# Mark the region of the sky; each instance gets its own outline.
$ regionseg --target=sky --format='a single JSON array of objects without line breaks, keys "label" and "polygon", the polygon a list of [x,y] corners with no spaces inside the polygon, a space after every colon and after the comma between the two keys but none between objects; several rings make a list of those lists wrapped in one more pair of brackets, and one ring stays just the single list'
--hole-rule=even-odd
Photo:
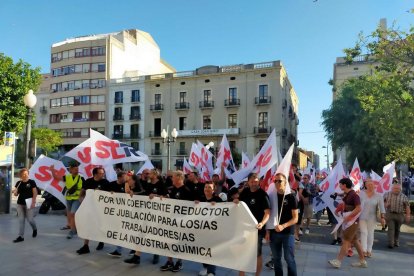
[{"label": "sky", "polygon": [[[281,60],[287,70],[289,78],[299,98],[299,146],[319,153],[321,168],[326,162],[326,149],[322,148],[327,142],[321,122],[321,113],[331,105],[332,93],[328,82],[333,76],[333,65],[337,57],[343,56],[343,49],[354,45],[360,32],[367,34],[375,30],[381,18],[386,18],[389,26],[394,23],[403,30],[407,30],[414,22],[414,15],[406,12],[414,7],[414,1],[409,0],[201,0],[88,0],[57,1],[41,0],[0,0],[0,51],[15,60],[22,59],[35,67],[41,67],[42,74],[50,71],[50,49],[52,44],[76,36],[115,32],[125,29],[140,29],[151,34],[161,49],[161,57],[179,71],[193,70],[204,65],[224,65],[256,63],[277,60]],[[329,156],[332,162],[332,153],[330,149]]]}]

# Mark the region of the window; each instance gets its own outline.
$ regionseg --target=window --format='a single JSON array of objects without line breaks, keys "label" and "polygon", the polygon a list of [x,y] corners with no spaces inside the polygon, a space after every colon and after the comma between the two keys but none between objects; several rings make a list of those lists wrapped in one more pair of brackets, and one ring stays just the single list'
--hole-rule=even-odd
[{"label": "window", "polygon": [[180,96],[179,101],[181,103],[185,103],[186,101],[186,92],[180,92],[180,94],[179,98]]},{"label": "window", "polygon": [[236,141],[229,141],[229,146],[231,150],[235,150],[236,148]]},{"label": "window", "polygon": [[106,68],[105,70],[106,66],[105,63],[102,63],[98,64],[98,72],[105,72]]},{"label": "window", "polygon": [[229,114],[228,117],[228,128],[237,128],[237,114]]},{"label": "window", "polygon": [[259,99],[267,99],[268,97],[268,85],[259,85]]},{"label": "window", "polygon": [[138,106],[132,106],[130,110],[130,119],[140,119],[140,107]]},{"label": "window", "polygon": [[123,125],[114,125],[114,132],[113,134],[114,138],[122,138],[123,136]]},{"label": "window", "polygon": [[204,102],[211,102],[212,98],[211,94],[211,90],[204,90],[204,95],[203,99],[204,97]]},{"label": "window", "polygon": [[139,139],[139,125],[137,124],[132,124],[130,128],[131,139]]},{"label": "window", "polygon": [[90,120],[93,121],[98,121],[105,120],[105,112],[103,111],[92,111],[91,113],[90,111],[89,117],[90,115]]},{"label": "window", "polygon": [[229,102],[235,101],[237,98],[237,88],[229,88]]},{"label": "window", "polygon": [[154,95],[155,105],[160,105],[161,103],[161,94],[156,94]]},{"label": "window", "polygon": [[105,48],[104,46],[100,46],[98,47],[92,47],[91,51],[93,56],[102,55],[106,54],[105,53]]},{"label": "window", "polygon": [[161,118],[154,118],[154,136],[157,137],[161,136]]},{"label": "window", "polygon": [[115,99],[114,103],[117,104],[123,103],[123,91],[118,91],[116,92],[115,93]]},{"label": "window", "polygon": [[114,112],[115,116],[119,116],[122,115],[122,107],[116,107],[114,110]]},{"label": "window", "polygon": [[261,128],[267,128],[268,126],[268,113],[266,112],[261,112],[260,114],[259,112],[258,119],[258,127]]},{"label": "window", "polygon": [[50,123],[59,123],[60,121],[60,114],[51,114],[50,117]]},{"label": "window", "polygon": [[211,129],[211,116],[209,115],[205,116],[203,116],[203,129]]},{"label": "window", "polygon": [[186,128],[186,117],[179,117],[179,130],[185,130]]},{"label": "window", "polygon": [[259,151],[261,149],[266,142],[266,140],[259,140]]},{"label": "window", "polygon": [[135,149],[137,152],[139,149],[139,142],[131,142],[131,147]]},{"label": "window", "polygon": [[131,93],[131,102],[140,102],[140,90],[132,90]]}]

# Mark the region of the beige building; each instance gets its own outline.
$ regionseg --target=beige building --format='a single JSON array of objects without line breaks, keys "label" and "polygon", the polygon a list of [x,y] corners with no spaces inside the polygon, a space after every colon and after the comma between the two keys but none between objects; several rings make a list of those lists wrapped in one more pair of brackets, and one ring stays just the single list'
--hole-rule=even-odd
[{"label": "beige building", "polygon": [[[135,147],[149,155],[155,165],[161,168],[165,171],[167,162],[167,147],[163,142],[161,134],[162,129],[178,129],[178,137],[175,143],[171,144],[171,168],[180,167],[184,157],[188,157],[191,149],[191,144],[199,140],[202,144],[207,144],[212,141],[216,145],[213,150],[220,144],[223,134],[227,135],[230,146],[240,153],[243,151],[248,153],[250,157],[257,153],[268,137],[272,130],[276,128],[277,142],[282,154],[286,153],[290,145],[297,142],[297,124],[298,98],[289,80],[285,69],[280,61],[253,64],[224,66],[207,66],[191,71],[153,75],[141,77],[117,79],[112,80],[109,88],[111,97],[110,102],[109,113],[123,120],[109,122],[113,137],[124,137],[125,142],[131,141]],[[134,97],[133,93],[139,93],[141,103],[136,103],[134,107],[128,104],[126,108],[117,104],[118,100],[115,95],[122,95],[126,100]],[[133,114],[139,114],[139,118],[133,118]],[[133,141],[130,137],[139,138]]]},{"label": "beige building", "polygon": [[112,78],[121,78],[130,75],[144,75],[173,72],[174,70],[160,58],[160,50],[158,46],[149,34],[139,30],[127,30],[115,33],[77,37],[53,44],[51,50],[51,78],[49,82],[49,105],[47,103],[49,119],[49,128],[63,132],[64,144],[68,149],[84,141],[89,135],[89,127],[109,136],[107,130],[109,119],[106,112],[108,104],[108,80]]}]

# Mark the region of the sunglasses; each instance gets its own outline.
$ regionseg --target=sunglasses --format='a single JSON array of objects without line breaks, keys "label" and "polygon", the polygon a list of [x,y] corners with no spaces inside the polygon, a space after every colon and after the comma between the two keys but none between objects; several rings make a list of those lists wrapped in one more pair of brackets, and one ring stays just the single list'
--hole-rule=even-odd
[{"label": "sunglasses", "polygon": [[280,184],[284,181],[282,180],[274,180],[274,183],[276,184]]}]

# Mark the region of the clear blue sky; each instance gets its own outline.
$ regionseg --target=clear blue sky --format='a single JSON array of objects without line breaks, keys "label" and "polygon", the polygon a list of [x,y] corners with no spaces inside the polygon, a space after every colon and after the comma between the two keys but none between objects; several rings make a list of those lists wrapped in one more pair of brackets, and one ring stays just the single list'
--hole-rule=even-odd
[{"label": "clear blue sky", "polygon": [[299,97],[299,133],[300,147],[317,152],[321,157],[321,165],[326,164],[325,153],[326,138],[320,123],[322,110],[328,108],[331,102],[331,90],[327,82],[332,77],[335,58],[343,55],[342,49],[353,46],[359,32],[369,33],[375,29],[381,18],[387,18],[389,26],[394,20],[403,29],[407,29],[414,21],[414,16],[406,11],[414,7],[413,1],[405,0],[317,0],[231,0],[211,0],[207,1],[189,0],[89,0],[56,1],[42,0],[0,0],[0,51],[16,60],[21,58],[34,66],[40,66],[43,72],[50,71],[50,45],[70,37],[111,32],[135,28],[148,32],[152,35],[160,47],[162,57],[179,71],[192,70],[203,65],[225,65],[280,60],[284,63],[291,81]]}]

